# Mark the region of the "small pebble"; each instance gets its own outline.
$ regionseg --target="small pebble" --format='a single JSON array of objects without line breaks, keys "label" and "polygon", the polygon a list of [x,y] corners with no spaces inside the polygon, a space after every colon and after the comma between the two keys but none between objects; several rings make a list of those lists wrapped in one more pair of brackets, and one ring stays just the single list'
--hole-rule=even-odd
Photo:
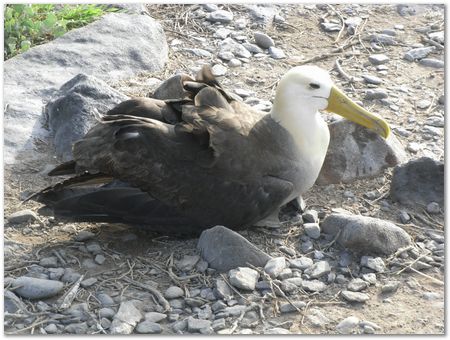
[{"label": "small pebble", "polygon": [[296,255],[296,251],[293,249],[285,246],[281,246],[280,245],[279,250],[282,252],[286,254],[291,256],[295,256]]},{"label": "small pebble", "polygon": [[400,282],[396,281],[389,281],[388,283],[384,284],[381,288],[382,293],[389,293],[397,291],[400,285]]},{"label": "small pebble", "polygon": [[50,267],[54,268],[57,267],[58,262],[58,258],[54,256],[49,257],[41,258],[39,262],[39,265],[43,267]]},{"label": "small pebble", "polygon": [[233,14],[230,12],[223,10],[217,10],[212,12],[211,12],[206,16],[206,20],[213,22],[229,23],[230,22],[233,20]]},{"label": "small pebble", "polygon": [[275,44],[272,38],[270,38],[267,34],[260,32],[254,32],[254,36],[255,42],[258,46],[264,49],[268,49],[270,47],[275,45]]},{"label": "small pebble", "polygon": [[14,224],[19,224],[28,222],[32,222],[38,220],[38,218],[37,214],[32,211],[28,209],[24,210],[22,210],[14,213],[9,216],[8,218],[8,222]]},{"label": "small pebble", "polygon": [[416,107],[420,109],[426,109],[431,105],[431,101],[427,100],[428,99],[425,99],[421,100],[416,103]]},{"label": "small pebble", "polygon": [[95,237],[95,234],[89,231],[85,230],[84,230],[80,232],[74,237],[75,241],[82,242],[89,240]]},{"label": "small pebble", "polygon": [[445,64],[444,65],[444,61],[439,60],[430,58],[424,58],[419,61],[420,64],[424,66],[436,68],[444,68]]},{"label": "small pebble", "polygon": [[93,277],[86,279],[82,281],[81,281],[80,285],[84,288],[87,288],[93,285],[98,281],[97,278]]},{"label": "small pebble", "polygon": [[106,258],[101,254],[97,254],[99,255],[96,255],[94,260],[97,264],[102,265],[106,260]]},{"label": "small pebble", "polygon": [[383,260],[380,257],[374,258],[370,256],[363,256],[361,259],[361,265],[371,269],[377,272],[383,272],[386,268],[386,267]]},{"label": "small pebble", "polygon": [[362,279],[358,278],[355,278],[350,281],[347,288],[348,288],[349,291],[358,292],[367,288],[368,287],[368,283]]},{"label": "small pebble", "polygon": [[431,214],[439,214],[440,212],[440,208],[439,204],[435,202],[432,202],[428,204],[426,208],[427,212]]},{"label": "small pebble", "polygon": [[331,267],[327,261],[319,261],[315,263],[310,267],[311,268],[306,269],[304,273],[310,276],[310,278],[319,278],[327,274],[331,271]]},{"label": "small pebble", "polygon": [[368,294],[358,292],[350,291],[342,291],[341,294],[344,298],[346,300],[350,302],[358,302],[363,303],[369,300],[370,298]]},{"label": "small pebble", "polygon": [[434,46],[431,46],[427,47],[415,48],[410,50],[404,54],[404,59],[412,62],[413,61],[419,59],[425,58],[427,55],[435,50],[435,48]]},{"label": "small pebble", "polygon": [[324,22],[322,24],[321,22],[321,27],[322,27],[324,31],[329,32],[339,32],[341,29],[341,25],[339,24]]},{"label": "small pebble", "polygon": [[351,316],[343,320],[336,326],[336,330],[341,334],[351,334],[355,327],[359,324],[359,320],[357,317]]},{"label": "small pebble", "polygon": [[279,308],[281,313],[289,313],[297,311],[297,309],[301,309],[305,307],[306,305],[306,303],[302,301],[292,301],[292,305],[291,303],[285,303],[281,304]]},{"label": "small pebble", "polygon": [[286,58],[286,56],[284,52],[279,48],[272,46],[270,47],[269,48],[269,54],[272,58],[277,59],[281,59]]},{"label": "small pebble", "polygon": [[136,327],[136,332],[142,334],[158,334],[162,332],[162,330],[161,326],[157,323],[146,320],[144,321],[139,323]]},{"label": "small pebble", "polygon": [[184,291],[180,287],[174,286],[170,286],[164,293],[164,297],[168,299],[174,299],[185,296],[184,295]]},{"label": "small pebble", "polygon": [[304,223],[304,225],[303,226],[306,234],[313,239],[318,239],[320,236],[321,229],[318,223]]},{"label": "small pebble", "polygon": [[382,83],[382,79],[378,77],[371,75],[366,74],[362,76],[366,83],[370,84],[374,84],[377,85]]},{"label": "small pebble", "polygon": [[388,92],[387,94],[386,90],[381,89],[378,89],[374,90],[367,90],[365,95],[365,99],[370,100],[379,99],[383,99],[388,97]]},{"label": "small pebble", "polygon": [[309,241],[302,242],[301,247],[302,252],[304,253],[308,253],[312,251],[314,249],[312,241],[308,240]]},{"label": "small pebble", "polygon": [[101,318],[105,318],[112,319],[113,317],[116,313],[112,308],[104,307],[99,310],[99,315]]},{"label": "small pebble", "polygon": [[97,300],[99,301],[101,305],[105,307],[114,305],[115,303],[114,301],[108,294],[104,293],[100,293],[96,295]]},{"label": "small pebble", "polygon": [[220,76],[224,76],[227,72],[228,71],[227,67],[224,66],[220,64],[217,64],[213,66],[211,70],[213,75],[217,77]]},{"label": "small pebble", "polygon": [[238,267],[240,268],[230,270],[228,276],[229,274],[229,280],[231,284],[235,287],[246,290],[254,290],[257,281],[259,277],[259,273],[255,270],[247,267]]},{"label": "small pebble", "polygon": [[306,291],[315,292],[319,292],[323,291],[327,288],[326,284],[320,281],[316,280],[309,281],[305,280],[303,280],[302,284],[302,288],[306,290]]},{"label": "small pebble", "polygon": [[239,60],[235,58],[234,58],[230,60],[227,65],[230,67],[238,67],[242,65],[242,62]]},{"label": "small pebble", "polygon": [[304,270],[312,266],[313,264],[313,260],[307,257],[299,257],[301,258],[291,259],[289,261],[289,266],[292,268],[296,268],[302,270]]},{"label": "small pebble", "polygon": [[58,331],[57,326],[53,323],[50,324],[43,328],[48,334],[54,334]]},{"label": "small pebble", "polygon": [[372,64],[377,65],[384,64],[388,62],[389,61],[389,57],[383,54],[374,54],[369,56],[369,60]]}]

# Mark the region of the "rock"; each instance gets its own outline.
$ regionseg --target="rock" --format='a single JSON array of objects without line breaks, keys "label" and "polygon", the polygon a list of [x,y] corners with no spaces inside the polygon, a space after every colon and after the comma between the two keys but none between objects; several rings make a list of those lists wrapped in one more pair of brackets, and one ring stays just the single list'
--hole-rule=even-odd
[{"label": "rock", "polygon": [[211,70],[213,75],[217,77],[222,76],[223,76],[227,73],[228,69],[224,65],[218,64],[217,64],[213,66]]},{"label": "rock", "polygon": [[290,256],[295,256],[296,254],[296,253],[295,249],[284,246],[280,246],[279,249],[282,252]]},{"label": "rock", "polygon": [[90,242],[86,244],[86,249],[90,252],[94,254],[98,254],[102,252],[102,250],[100,244],[97,242]]},{"label": "rock", "polygon": [[[161,70],[168,57],[168,48],[162,26],[148,15],[114,13],[104,15],[92,23],[78,29],[71,30],[59,38],[41,45],[36,46],[4,63],[4,89],[8,96],[7,107],[5,111],[5,163],[12,164],[16,156],[37,159],[43,156],[34,147],[35,138],[45,139],[49,137],[48,131],[41,127],[40,122],[43,104],[49,101],[60,86],[81,72],[106,81],[127,79],[143,71],[154,72]],[[28,70],[25,77],[23,70]],[[130,39],[131,35],[137,39]]]},{"label": "rock", "polygon": [[348,120],[342,119],[329,124],[330,134],[330,143],[324,163],[316,183],[320,185],[325,185],[335,183],[350,183],[358,179],[375,177],[383,173],[384,169],[395,166],[407,160],[406,152],[400,142],[392,133],[387,140],[373,132]]},{"label": "rock", "polygon": [[202,4],[202,8],[208,12],[213,12],[218,10],[219,9],[217,5],[215,4]]},{"label": "rock", "polygon": [[169,303],[173,310],[174,309],[181,309],[185,308],[185,301],[182,299],[171,299],[169,302]]},{"label": "rock", "polygon": [[50,334],[54,334],[58,331],[57,327],[54,323],[50,323],[52,324],[48,324],[45,328],[44,326],[44,330],[46,331],[46,333]]},{"label": "rock", "polygon": [[318,223],[304,223],[303,225],[306,235],[313,239],[318,239],[320,236],[320,231],[321,231]]},{"label": "rock", "polygon": [[302,258],[290,259],[289,260],[289,264],[291,268],[296,268],[302,270],[303,270],[307,269],[313,265],[313,260],[307,257],[300,257]]},{"label": "rock", "polygon": [[219,278],[218,277],[215,281],[215,283],[214,294],[219,298],[223,299],[227,301],[231,299],[233,295],[233,292],[229,286],[223,279]]},{"label": "rock", "polygon": [[318,211],[310,209],[308,210],[307,210],[302,214],[302,218],[305,223],[319,223]]},{"label": "rock", "polygon": [[416,107],[418,107],[420,109],[426,109],[431,105],[431,101],[424,99],[425,100],[421,100],[417,102]]},{"label": "rock", "polygon": [[277,59],[281,59],[286,58],[286,56],[284,52],[279,48],[272,46],[270,47],[269,48],[269,54],[272,58]]},{"label": "rock", "polygon": [[266,334],[271,335],[288,334],[293,334],[288,330],[284,328],[276,327],[275,328],[271,328],[264,331],[263,334],[268,335]]},{"label": "rock", "polygon": [[226,323],[224,318],[220,318],[213,321],[211,325],[212,329],[217,332],[219,330],[221,330],[225,328],[226,327]]},{"label": "rock", "polygon": [[429,301],[432,300],[436,300],[441,298],[440,294],[435,292],[425,292],[424,294],[423,292],[422,298]]},{"label": "rock", "polygon": [[358,292],[348,291],[342,291],[341,293],[345,300],[349,301],[350,302],[358,302],[363,303],[370,299],[370,298],[367,294]]},{"label": "rock", "polygon": [[388,62],[389,61],[389,57],[383,54],[374,54],[369,56],[369,60],[372,64],[377,65],[384,64]]},{"label": "rock", "polygon": [[385,45],[397,45],[397,42],[393,36],[385,34],[373,34],[369,37],[371,42],[375,43],[379,43]]},{"label": "rock", "polygon": [[340,24],[325,22],[324,22],[320,24],[320,25],[323,30],[327,32],[339,32],[341,29],[342,28]]},{"label": "rock", "polygon": [[106,330],[107,329],[109,329],[112,323],[109,319],[105,318],[101,318],[100,320],[100,324],[102,328]]},{"label": "rock", "polygon": [[82,281],[81,281],[80,285],[84,288],[87,288],[92,286],[93,285],[98,281],[97,278],[93,277],[86,279]]},{"label": "rock", "polygon": [[292,301],[292,304],[288,303],[285,303],[281,304],[279,308],[281,313],[286,313],[295,312],[298,310],[294,307],[296,307],[299,309],[301,309],[305,307],[306,305],[306,303],[302,301]]},{"label": "rock", "polygon": [[91,239],[95,237],[95,234],[89,231],[85,230],[84,230],[80,232],[75,236],[74,240],[78,242],[83,242]]},{"label": "rock", "polygon": [[421,147],[421,145],[420,144],[415,142],[410,142],[412,143],[408,143],[407,150],[413,153],[416,153],[420,151]]},{"label": "rock", "polygon": [[436,47],[432,46],[428,46],[430,47],[415,48],[410,50],[404,54],[404,59],[409,60],[407,61],[412,61],[424,58],[430,53],[434,51]]},{"label": "rock", "polygon": [[41,258],[39,262],[39,265],[43,267],[50,267],[54,268],[57,267],[58,262],[58,258],[56,256],[53,256],[49,257]]},{"label": "rock", "polygon": [[331,270],[329,263],[326,261],[320,261],[315,263],[310,267],[304,271],[304,273],[314,279],[315,278],[319,278],[323,276],[323,275],[327,275]]},{"label": "rock", "polygon": [[316,280],[309,281],[305,280],[303,280],[302,283],[302,288],[310,292],[319,292],[323,291],[327,288],[326,284],[320,281]]},{"label": "rock", "polygon": [[298,291],[298,286],[295,284],[287,280],[283,280],[280,285],[281,290],[285,293],[288,294],[292,294]]},{"label": "rock", "polygon": [[142,334],[158,334],[162,332],[162,327],[157,323],[150,321],[146,320],[144,321],[139,323],[136,328],[136,332]]},{"label": "rock", "polygon": [[207,320],[196,319],[192,317],[190,317],[187,319],[187,323],[188,331],[192,333],[193,332],[199,332],[203,333],[206,330],[210,328],[211,328],[211,321]]},{"label": "rock", "polygon": [[370,100],[374,100],[387,98],[388,97],[388,93],[383,89],[378,89],[374,90],[367,90],[365,95],[365,99]]},{"label": "rock", "polygon": [[107,294],[105,293],[98,293],[96,296],[97,299],[103,307],[111,306],[115,304],[114,300]]},{"label": "rock", "polygon": [[238,67],[242,65],[242,62],[239,60],[234,58],[230,60],[229,59],[228,66],[231,67]]},{"label": "rock", "polygon": [[351,334],[354,328],[359,324],[359,320],[357,317],[351,316],[343,320],[336,326],[336,330],[341,334]]},{"label": "rock", "polygon": [[436,202],[431,202],[427,205],[426,209],[428,213],[433,214],[439,214],[441,212],[439,204]]},{"label": "rock", "polygon": [[286,262],[284,257],[277,257],[269,260],[266,264],[263,270],[273,278],[276,278],[286,267]]},{"label": "rock", "polygon": [[291,269],[290,268],[286,268],[281,271],[281,272],[278,276],[278,278],[282,280],[286,279],[291,278],[293,274]]},{"label": "rock", "polygon": [[362,77],[366,83],[370,84],[374,84],[377,85],[382,83],[382,79],[378,77],[372,75],[364,74]]},{"label": "rock", "polygon": [[307,240],[301,243],[301,249],[303,253],[307,253],[311,252],[314,248],[314,246],[311,240]]},{"label": "rock", "polygon": [[122,94],[110,87],[103,81],[94,77],[83,74],[79,74],[62,86],[53,99],[46,104],[44,111],[49,126],[54,136],[54,143],[57,155],[64,161],[73,160],[72,150],[72,146],[74,142],[82,138],[93,125],[97,122],[98,118],[116,105],[129,98],[126,95]]},{"label": "rock", "polygon": [[27,210],[22,210],[14,213],[9,216],[8,218],[8,222],[12,224],[18,224],[32,222],[38,220],[38,216],[33,211],[26,209]]},{"label": "rock", "polygon": [[135,306],[133,301],[125,301],[120,304],[119,309],[117,313],[114,317],[113,321],[110,327],[111,334],[131,334],[137,324],[143,317],[141,313]]},{"label": "rock", "polygon": [[386,267],[383,260],[380,257],[374,258],[370,256],[362,256],[361,261],[361,265],[365,267],[369,268],[379,273],[385,271]]},{"label": "rock", "polygon": [[412,160],[405,164],[398,166],[394,169],[390,190],[390,195],[393,200],[405,205],[414,207],[417,205],[427,205],[431,202],[436,202],[443,205],[444,199],[444,164],[427,157],[423,157],[418,159]]},{"label": "rock", "polygon": [[213,22],[228,23],[232,21],[233,19],[233,15],[231,12],[224,10],[217,10],[212,12],[211,12],[206,16],[206,20]]},{"label": "rock", "polygon": [[369,284],[365,281],[364,280],[359,278],[355,278],[350,281],[347,287],[348,290],[354,292],[359,292],[367,288]]},{"label": "rock", "polygon": [[245,267],[249,263],[256,267],[264,267],[267,262],[271,257],[259,249],[239,234],[229,229],[222,226],[217,226],[203,231],[199,239],[197,246],[203,259],[209,263],[210,268],[214,268],[220,272],[224,272],[237,267]]},{"label": "rock", "polygon": [[184,292],[180,287],[174,286],[170,286],[164,293],[164,297],[168,299],[174,299],[185,296],[184,295]]},{"label": "rock", "polygon": [[88,330],[88,326],[86,322],[81,322],[83,323],[75,323],[67,325],[64,329],[65,334],[66,333],[75,334],[86,334]]},{"label": "rock", "polygon": [[187,327],[188,321],[186,319],[175,322],[171,326],[173,331],[176,332],[180,332],[186,329]]},{"label": "rock", "polygon": [[382,294],[383,293],[391,293],[397,291],[400,285],[400,282],[396,281],[389,281],[381,287]]},{"label": "rock", "polygon": [[229,271],[229,280],[232,285],[238,288],[246,290],[254,290],[257,281],[259,277],[259,273],[257,271],[247,267],[240,267]]},{"label": "rock", "polygon": [[255,42],[258,46],[264,49],[268,49],[270,47],[275,45],[275,44],[272,38],[270,38],[267,34],[260,32],[254,32],[254,36]]},{"label": "rock", "polygon": [[116,313],[112,308],[104,307],[100,309],[98,313],[101,318],[105,318],[112,319],[113,317]]},{"label": "rock", "polygon": [[206,50],[197,48],[185,48],[184,51],[186,51],[195,55],[196,56],[204,58],[210,58],[212,57],[212,53]]},{"label": "rock", "polygon": [[326,218],[322,223],[323,232],[328,234],[335,235],[340,231],[340,233],[337,239],[337,243],[346,248],[356,251],[363,251],[367,253],[383,254],[388,255],[393,253],[399,249],[408,245],[411,243],[411,238],[405,231],[391,222],[365,216],[338,214],[333,213]]},{"label": "rock", "polygon": [[55,296],[62,290],[64,286],[62,282],[51,280],[40,279],[31,277],[22,276],[17,278],[12,281],[12,287],[19,287],[13,291],[14,293],[24,298],[31,299],[43,299]]},{"label": "rock", "polygon": [[445,66],[445,65],[444,61],[439,60],[430,58],[424,58],[419,61],[420,64],[424,66],[436,68],[444,68]]},{"label": "rock", "polygon": [[243,43],[242,45],[250,52],[256,54],[260,53],[264,53],[264,51],[258,46],[254,44],[248,43]]},{"label": "rock", "polygon": [[307,318],[311,323],[314,327],[321,327],[326,325],[330,323],[330,321],[322,312],[322,311],[316,308],[313,308],[309,310],[309,314],[306,316]]},{"label": "rock", "polygon": [[232,31],[226,28],[221,27],[214,32],[213,36],[218,38],[222,39],[222,40],[226,38],[230,35]]},{"label": "rock", "polygon": [[106,258],[101,254],[99,254],[95,256],[94,260],[97,264],[102,265],[106,260]]},{"label": "rock", "polygon": [[188,272],[192,270],[200,259],[200,255],[185,255],[181,260],[175,261],[175,265],[180,271],[184,272]]}]

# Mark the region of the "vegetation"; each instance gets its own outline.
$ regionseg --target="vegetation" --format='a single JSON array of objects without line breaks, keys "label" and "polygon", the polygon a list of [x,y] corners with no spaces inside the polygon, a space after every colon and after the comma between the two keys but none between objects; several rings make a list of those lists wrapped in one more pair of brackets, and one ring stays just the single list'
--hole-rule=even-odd
[{"label": "vegetation", "polygon": [[72,29],[84,26],[100,17],[107,12],[117,11],[118,9],[113,7],[109,8],[105,5],[90,4],[74,5],[38,4],[10,4],[5,6],[4,21],[4,58],[7,59],[28,49],[33,46],[41,44],[60,36]]}]

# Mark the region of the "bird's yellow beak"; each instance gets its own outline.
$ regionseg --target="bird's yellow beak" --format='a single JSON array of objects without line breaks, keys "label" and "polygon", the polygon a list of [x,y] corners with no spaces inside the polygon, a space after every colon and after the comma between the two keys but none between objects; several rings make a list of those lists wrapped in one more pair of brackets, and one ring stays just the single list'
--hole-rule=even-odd
[{"label": "bird's yellow beak", "polygon": [[366,110],[354,102],[336,87],[333,85],[328,100],[328,105],[325,110],[338,114],[356,123],[374,131],[386,139],[390,133],[390,128],[386,121],[380,117]]}]

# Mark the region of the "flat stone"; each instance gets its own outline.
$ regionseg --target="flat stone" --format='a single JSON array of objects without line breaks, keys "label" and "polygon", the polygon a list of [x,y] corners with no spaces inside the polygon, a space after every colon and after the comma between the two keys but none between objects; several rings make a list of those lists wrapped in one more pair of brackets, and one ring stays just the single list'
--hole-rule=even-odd
[{"label": "flat stone", "polygon": [[341,29],[343,27],[339,24],[324,22],[320,24],[320,25],[323,30],[327,32],[339,32]]},{"label": "flat stone", "polygon": [[184,291],[180,287],[174,286],[172,286],[168,288],[167,289],[164,293],[164,297],[168,299],[174,299],[185,296],[184,295]]},{"label": "flat stone", "polygon": [[306,317],[309,321],[314,327],[322,327],[330,323],[330,319],[324,315],[322,311],[316,308],[311,308],[313,309],[310,309],[308,314]]},{"label": "flat stone", "polygon": [[359,292],[367,288],[369,284],[365,281],[364,280],[359,278],[355,278],[350,281],[347,287],[348,290],[354,292]]},{"label": "flat stone", "polygon": [[178,321],[177,321],[172,324],[171,327],[174,332],[179,332],[184,331],[187,327],[188,323],[187,319],[182,320]]},{"label": "flat stone", "polygon": [[199,57],[208,58],[212,57],[212,53],[204,49],[196,48],[185,48],[184,51],[186,51],[195,55]]},{"label": "flat stone", "polygon": [[[36,139],[48,139],[50,135],[40,122],[43,105],[53,99],[56,89],[81,72],[103,80],[112,81],[129,78],[143,71],[154,72],[161,70],[168,57],[168,48],[162,26],[148,15],[121,13],[111,13],[103,16],[92,23],[80,28],[71,30],[62,36],[44,44],[33,47],[27,51],[6,61],[4,65],[4,89],[8,96],[4,119],[5,149],[5,163],[12,164],[17,156],[23,159],[42,159],[41,153],[34,145]],[[130,40],[130,36],[138,38]],[[23,71],[27,69],[25,77]]]},{"label": "flat stone", "polygon": [[302,301],[292,301],[292,305],[291,303],[285,303],[281,304],[279,308],[281,313],[288,313],[295,312],[298,310],[294,307],[296,307],[299,309],[303,309],[306,305],[306,303]]},{"label": "flat stone", "polygon": [[113,317],[116,313],[112,308],[104,307],[99,310],[99,315],[101,318],[105,318],[112,319]]},{"label": "flat stone", "polygon": [[383,54],[374,54],[369,56],[369,60],[372,64],[377,65],[384,64],[388,62],[389,61],[389,57]]},{"label": "flat stone", "polygon": [[426,109],[431,105],[431,101],[426,99],[422,99],[424,100],[420,100],[416,103],[416,107],[420,109]]},{"label": "flat stone", "polygon": [[257,271],[247,267],[238,267],[237,269],[233,269],[229,271],[229,280],[232,285],[238,288],[246,290],[254,290],[257,281],[259,277],[259,273]]},{"label": "flat stone", "polygon": [[65,334],[66,333],[75,334],[87,334],[88,328],[88,326],[86,322],[81,322],[83,323],[75,323],[67,325],[64,329]]},{"label": "flat stone", "polygon": [[298,291],[298,286],[295,284],[289,281],[285,280],[283,280],[280,285],[281,290],[285,293],[288,294],[292,294]]},{"label": "flat stone", "polygon": [[432,202],[436,202],[440,204],[444,204],[444,164],[427,157],[423,157],[418,159],[412,160],[407,163],[397,167],[394,170],[390,190],[390,195],[393,200],[405,205],[415,207],[419,204],[425,206]]},{"label": "flat stone", "polygon": [[207,320],[196,319],[192,317],[190,317],[187,319],[187,323],[188,331],[192,333],[193,332],[201,332],[201,331],[206,329],[211,328],[211,321]]},{"label": "flat stone", "polygon": [[217,332],[219,330],[225,329],[226,327],[226,323],[224,318],[220,318],[213,321],[211,325],[212,329]]},{"label": "flat stone", "polygon": [[230,60],[229,59],[228,66],[231,67],[238,67],[242,65],[242,62],[239,60],[235,58],[234,58]]},{"label": "flat stone", "polygon": [[215,4],[201,4],[202,8],[208,12],[213,12],[219,10],[218,6]]},{"label": "flat stone", "polygon": [[424,58],[429,54],[435,50],[435,46],[428,46],[430,47],[415,48],[410,50],[404,54],[404,59],[408,60],[409,61],[413,61]]},{"label": "flat stone", "polygon": [[286,267],[286,261],[284,257],[277,257],[269,260],[266,264],[263,270],[273,278],[276,278]]},{"label": "flat stone", "polygon": [[319,278],[323,276],[328,274],[331,270],[329,263],[326,261],[320,261],[315,263],[310,267],[303,272],[308,275],[309,275],[310,278]]},{"label": "flat stone", "polygon": [[220,272],[225,272],[237,267],[245,267],[249,263],[256,267],[264,267],[267,262],[271,257],[259,249],[239,234],[229,229],[222,226],[217,226],[203,231],[199,239],[197,246],[203,259],[209,263],[210,268],[216,269]]},{"label": "flat stone", "polygon": [[211,70],[213,75],[217,77],[222,76],[223,76],[227,73],[228,69],[226,66],[219,64],[217,64],[213,66]]},{"label": "flat stone", "polygon": [[384,99],[388,97],[388,93],[383,89],[377,89],[373,90],[367,90],[365,95],[365,99],[370,100],[377,100]]},{"label": "flat stone", "polygon": [[221,9],[214,11],[209,13],[206,17],[206,20],[213,22],[228,23],[232,21],[233,19],[233,15],[231,12],[224,10],[219,10]]},{"label": "flat stone", "polygon": [[53,256],[49,257],[45,257],[40,259],[39,264],[40,266],[45,267],[53,267],[53,268],[57,267],[58,262],[58,258],[56,256]]},{"label": "flat stone", "polygon": [[258,46],[264,49],[268,49],[270,47],[275,45],[273,39],[266,34],[261,32],[254,32],[254,36],[255,42]]},{"label": "flat stone", "polygon": [[200,259],[200,255],[185,255],[181,260],[175,261],[175,265],[180,271],[184,272],[188,272],[194,269],[195,266]]},{"label": "flat stone", "polygon": [[380,257],[374,258],[370,256],[362,256],[361,261],[361,265],[365,267],[369,268],[379,273],[384,272],[386,268],[384,261]]},{"label": "flat stone", "polygon": [[313,265],[313,260],[307,257],[302,257],[294,259],[289,259],[289,266],[292,268],[296,268],[302,270],[303,270],[307,269]]},{"label": "flat stone", "polygon": [[359,324],[359,320],[357,317],[351,316],[350,316],[340,322],[339,323],[336,327],[336,330],[341,334],[351,334],[355,328]]},{"label": "flat stone", "polygon": [[38,220],[38,216],[32,211],[28,209],[24,210],[18,211],[8,216],[8,222],[12,224],[19,224],[23,223],[32,222]]},{"label": "flat stone", "polygon": [[421,149],[421,145],[419,143],[413,142],[409,142],[407,146],[407,150],[413,153],[416,153],[420,151]]},{"label": "flat stone", "polygon": [[370,298],[368,294],[358,292],[350,291],[342,291],[341,294],[344,298],[346,300],[350,302],[358,302],[363,303],[369,300]]},{"label": "flat stone", "polygon": [[214,32],[213,36],[218,38],[223,39],[227,38],[231,33],[232,31],[226,28],[221,27]]},{"label": "flat stone", "polygon": [[341,183],[350,183],[358,179],[375,177],[383,173],[385,169],[393,167],[406,161],[408,158],[401,142],[392,134],[387,140],[372,131],[345,119],[341,119],[329,124],[330,134],[330,143],[325,160],[316,183],[320,185],[336,184]]},{"label": "flat stone", "polygon": [[91,239],[95,237],[95,234],[89,231],[85,230],[84,230],[80,232],[75,236],[74,240],[79,242],[83,242]]},{"label": "flat stone", "polygon": [[139,323],[136,327],[136,332],[142,334],[158,334],[162,332],[162,327],[157,323],[147,320],[144,321]]},{"label": "flat stone", "polygon": [[86,249],[90,252],[94,254],[98,254],[102,252],[102,251],[101,247],[99,243],[95,241],[92,241],[86,244]]},{"label": "flat stone", "polygon": [[97,254],[94,259],[95,263],[98,263],[96,264],[102,265],[106,260],[106,258],[101,254]]},{"label": "flat stone", "polygon": [[438,68],[444,68],[445,66],[445,65],[444,61],[431,58],[424,58],[419,61],[420,64],[427,67]]},{"label": "flat stone", "polygon": [[391,293],[397,291],[397,290],[400,286],[400,282],[398,281],[389,281],[381,287],[382,294],[383,293]]},{"label": "flat stone", "polygon": [[286,58],[286,53],[285,55],[284,51],[279,48],[272,46],[270,47],[269,48],[269,54],[272,58],[277,59],[281,59]]},{"label": "flat stone", "polygon": [[304,223],[303,225],[306,235],[313,239],[318,239],[320,236],[320,231],[321,231],[320,227],[318,223]]},{"label": "flat stone", "polygon": [[295,256],[296,254],[296,253],[295,249],[284,246],[280,246],[279,249],[282,252],[290,256]]},{"label": "flat stone", "polygon": [[377,85],[381,84],[383,80],[380,78],[372,75],[364,74],[362,77],[366,83],[370,84],[374,84]]},{"label": "flat stone", "polygon": [[86,279],[82,281],[81,281],[80,285],[84,288],[87,288],[92,286],[93,285],[98,281],[97,278],[93,277]]},{"label": "flat stone", "polygon": [[114,317],[113,321],[110,327],[111,334],[131,334],[137,324],[143,317],[142,313],[135,307],[134,301],[125,301],[120,304],[119,309],[117,313]]},{"label": "flat stone", "polygon": [[105,293],[98,293],[96,296],[97,300],[99,300],[100,304],[104,307],[111,306],[115,304],[114,300],[107,294]]},{"label": "flat stone", "polygon": [[57,281],[53,280],[48,280],[30,277],[23,276],[17,278],[12,281],[12,287],[19,287],[13,291],[14,293],[24,298],[31,299],[42,299],[52,297],[58,294],[62,290],[64,286],[62,282]]},{"label": "flat stone", "polygon": [[371,42],[378,43],[385,45],[396,45],[398,44],[394,37],[390,35],[379,33],[375,34],[373,34],[369,37]]},{"label": "flat stone", "polygon": [[282,280],[286,279],[291,278],[293,274],[291,269],[290,268],[286,268],[281,271],[281,272],[278,276],[278,278]]},{"label": "flat stone", "polygon": [[214,294],[219,298],[226,300],[226,301],[231,299],[233,295],[233,292],[229,286],[223,279],[219,278],[218,277],[215,281],[215,283]]},{"label": "flat stone", "polygon": [[260,53],[264,53],[264,52],[260,47],[255,44],[247,43],[242,43],[243,46],[250,52],[256,54]]},{"label": "flat stone", "polygon": [[303,280],[302,283],[302,288],[310,292],[321,292],[325,290],[326,290],[327,287],[326,284],[320,281],[316,280],[309,281],[305,280]]}]

